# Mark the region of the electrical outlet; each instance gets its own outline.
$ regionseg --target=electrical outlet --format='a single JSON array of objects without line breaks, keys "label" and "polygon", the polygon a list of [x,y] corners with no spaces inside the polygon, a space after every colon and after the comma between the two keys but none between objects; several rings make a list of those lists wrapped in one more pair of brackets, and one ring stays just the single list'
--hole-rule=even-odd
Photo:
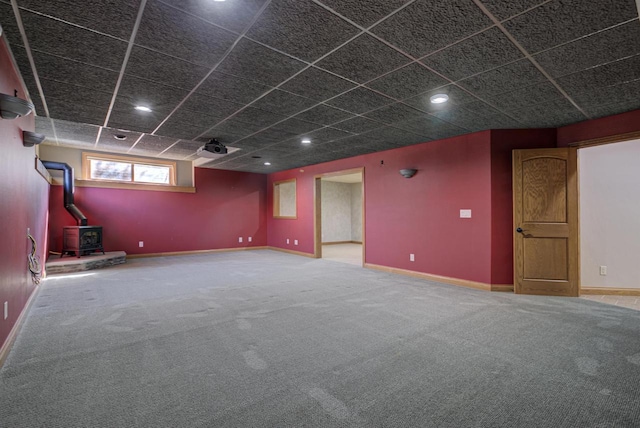
[{"label": "electrical outlet", "polygon": [[607,266],[600,266],[599,271],[600,269],[600,275],[602,276],[606,276],[607,274]]},{"label": "electrical outlet", "polygon": [[294,245],[298,246],[296,245],[298,245],[298,240],[294,240]]},{"label": "electrical outlet", "polygon": [[142,248],[144,247],[144,241],[139,241],[139,247]]},{"label": "electrical outlet", "polygon": [[238,240],[239,243],[242,243],[243,242],[243,238],[241,237],[239,237]]},{"label": "electrical outlet", "polygon": [[415,261],[415,254],[410,254],[410,261],[413,262]]},{"label": "electrical outlet", "polygon": [[290,244],[290,239],[287,238],[286,240],[286,244]]},{"label": "electrical outlet", "polygon": [[4,319],[5,321],[8,317],[8,301],[5,301],[4,304]]},{"label": "electrical outlet", "polygon": [[250,235],[248,238],[248,242],[252,242],[252,238]]}]

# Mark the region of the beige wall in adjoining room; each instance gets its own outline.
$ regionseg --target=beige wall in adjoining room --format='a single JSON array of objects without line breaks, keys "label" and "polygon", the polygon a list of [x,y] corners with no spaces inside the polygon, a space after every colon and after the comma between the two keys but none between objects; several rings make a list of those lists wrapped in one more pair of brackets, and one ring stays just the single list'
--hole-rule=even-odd
[{"label": "beige wall in adjoining room", "polygon": [[[581,287],[640,288],[640,140],[579,149],[580,221]],[[600,266],[606,266],[606,275],[600,275]]]}]

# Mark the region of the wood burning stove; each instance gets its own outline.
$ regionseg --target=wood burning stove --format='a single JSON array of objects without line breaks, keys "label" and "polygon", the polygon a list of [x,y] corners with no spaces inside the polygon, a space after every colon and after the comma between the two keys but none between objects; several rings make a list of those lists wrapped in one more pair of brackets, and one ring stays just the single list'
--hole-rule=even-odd
[{"label": "wood burning stove", "polygon": [[103,244],[102,239],[103,235],[102,230],[102,226],[69,226],[63,228],[63,247],[61,257],[67,253],[78,257],[89,254],[95,251],[100,251],[104,254]]}]

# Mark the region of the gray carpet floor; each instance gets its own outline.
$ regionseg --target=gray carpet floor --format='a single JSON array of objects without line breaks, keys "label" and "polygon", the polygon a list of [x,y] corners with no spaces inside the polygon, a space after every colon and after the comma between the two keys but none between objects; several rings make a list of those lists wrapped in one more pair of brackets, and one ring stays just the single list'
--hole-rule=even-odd
[{"label": "gray carpet floor", "polygon": [[364,269],[357,266],[263,250],[257,251],[131,260],[126,265],[45,280],[0,375],[0,425],[4,427],[556,427],[640,427],[640,312],[581,299],[526,296],[483,292]]}]

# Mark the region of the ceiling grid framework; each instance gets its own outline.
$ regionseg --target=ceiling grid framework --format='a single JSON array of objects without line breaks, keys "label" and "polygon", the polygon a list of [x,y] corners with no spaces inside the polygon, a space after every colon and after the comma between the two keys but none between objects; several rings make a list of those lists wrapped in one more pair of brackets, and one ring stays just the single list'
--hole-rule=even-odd
[{"label": "ceiling grid framework", "polygon": [[[213,138],[241,150],[201,166],[206,167],[268,173],[487,129],[555,127],[640,108],[640,24],[637,0],[512,0],[452,0],[435,2],[424,0],[189,0],[84,0],[0,0],[0,22],[38,113],[36,128],[48,137],[45,143],[79,148],[152,157],[193,160],[204,139]],[[450,99],[444,106],[429,103],[430,95],[446,91]],[[149,106],[153,111],[146,114],[133,109],[137,105]],[[114,139],[115,134],[126,135],[126,140]],[[311,144],[300,144],[303,138],[311,139]]]}]

